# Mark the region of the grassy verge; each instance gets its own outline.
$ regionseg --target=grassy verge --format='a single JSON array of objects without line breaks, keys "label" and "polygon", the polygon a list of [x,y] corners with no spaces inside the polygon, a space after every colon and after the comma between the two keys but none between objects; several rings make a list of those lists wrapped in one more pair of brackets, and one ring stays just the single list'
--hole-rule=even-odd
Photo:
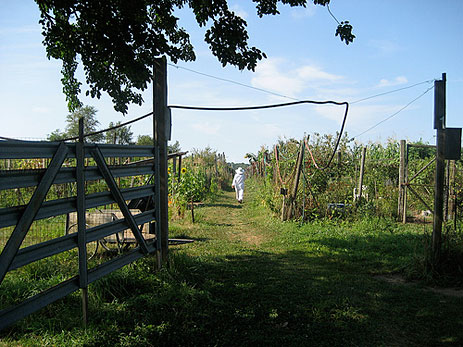
[{"label": "grassy verge", "polygon": [[91,285],[90,322],[88,329],[80,328],[79,298],[77,294],[51,305],[0,334],[0,346],[42,346],[46,345],[107,346],[275,346],[335,346],[342,345],[365,346],[390,346],[463,345],[463,299],[431,292],[421,284],[403,285],[384,282],[376,276],[404,271],[423,254],[422,229],[392,224],[384,220],[372,219],[356,223],[320,222],[300,226],[296,223],[283,223],[269,216],[269,212],[259,204],[252,191],[248,191],[244,205],[238,205],[230,191],[195,211],[196,223],[192,224],[189,218],[171,223],[171,236],[195,239],[193,244],[171,247],[171,266],[157,273],[154,258],[143,259]]}]

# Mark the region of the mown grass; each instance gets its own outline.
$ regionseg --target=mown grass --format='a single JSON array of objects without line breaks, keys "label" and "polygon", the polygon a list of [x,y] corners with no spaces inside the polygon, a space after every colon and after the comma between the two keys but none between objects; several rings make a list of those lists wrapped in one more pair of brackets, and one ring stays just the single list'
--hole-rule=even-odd
[{"label": "mown grass", "polygon": [[268,210],[251,200],[252,192],[247,192],[247,200],[243,206],[236,204],[231,193],[219,196],[217,200],[195,210],[196,223],[192,224],[189,218],[171,223],[171,236],[195,239],[194,243],[170,248],[170,266],[157,272],[154,257],[145,258],[110,275],[90,286],[90,321],[86,330],[80,326],[80,299],[78,293],[49,306],[1,333],[0,346],[71,346],[277,346],[410,346],[463,345],[463,299],[431,292],[420,282],[407,285],[388,283],[378,279],[377,275],[397,273],[413,276],[414,263],[422,259],[425,240],[422,227],[404,226],[379,219],[370,219],[359,222],[325,221],[302,225],[291,222],[283,223],[271,217]]}]

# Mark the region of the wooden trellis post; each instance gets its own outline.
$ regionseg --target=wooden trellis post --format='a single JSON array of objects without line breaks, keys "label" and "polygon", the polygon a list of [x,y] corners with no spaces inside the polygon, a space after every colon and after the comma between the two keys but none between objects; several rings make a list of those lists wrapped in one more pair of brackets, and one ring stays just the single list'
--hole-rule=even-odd
[{"label": "wooden trellis post", "polygon": [[404,207],[405,203],[405,189],[406,176],[405,172],[406,162],[405,164],[406,158],[406,140],[400,140],[400,155],[399,174],[399,178],[398,187],[399,191],[398,202],[398,208],[397,213],[399,221],[406,221],[406,211]]},{"label": "wooden trellis post", "polygon": [[366,151],[366,147],[363,147],[362,150],[361,156],[360,171],[359,178],[358,193],[357,204],[360,204],[362,200],[363,188],[364,169],[365,165]]}]

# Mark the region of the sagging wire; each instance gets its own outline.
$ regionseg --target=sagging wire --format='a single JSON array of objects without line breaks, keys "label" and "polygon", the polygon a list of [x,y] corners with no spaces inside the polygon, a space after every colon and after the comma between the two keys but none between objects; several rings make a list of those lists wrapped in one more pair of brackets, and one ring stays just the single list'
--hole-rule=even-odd
[{"label": "sagging wire", "polygon": [[[149,113],[144,115],[136,118],[132,120],[117,125],[112,127],[97,131],[86,134],[84,134],[84,138],[100,134],[106,132],[110,131],[123,127],[141,120],[153,115],[153,111]],[[72,137],[60,140],[58,141],[73,141],[79,139],[79,136],[75,136],[77,137]]]},{"label": "sagging wire", "polygon": [[341,106],[345,106],[345,110],[343,119],[337,140],[332,153],[325,168],[329,167],[334,157],[339,145],[344,129],[349,109],[349,102],[338,102],[330,100],[326,101],[301,100],[297,101],[284,103],[265,105],[255,106],[233,107],[204,107],[194,106],[172,105],[168,106],[172,109],[198,110],[205,111],[240,111],[251,110],[266,109],[284,107],[297,105],[302,104],[314,104],[319,105],[332,104]]},{"label": "sagging wire", "polygon": [[[270,91],[265,89],[252,86],[247,84],[224,78],[201,72],[188,68],[170,63],[167,64],[177,69],[182,69],[199,75],[218,80],[233,84],[247,88],[267,93],[273,95],[297,101],[301,101],[299,99],[278,93]],[[382,96],[404,90],[408,89],[427,83],[432,83],[437,79],[432,79],[413,84],[409,86],[403,87],[386,92],[373,95],[360,99],[350,102],[351,105],[357,103],[374,98]],[[337,23],[340,24],[338,20],[334,17]],[[328,9],[330,11],[329,6]]]},{"label": "sagging wire", "polygon": [[[153,111],[149,113],[144,115],[136,118],[132,120],[122,123],[112,127],[97,131],[86,134],[84,134],[84,138],[96,135],[123,127],[141,120],[153,115]],[[57,140],[56,142],[61,142],[78,140],[80,136],[74,136],[76,137],[71,137]],[[28,142],[28,141],[17,139],[5,137],[0,136],[0,139],[4,140],[13,141],[24,142]]]}]

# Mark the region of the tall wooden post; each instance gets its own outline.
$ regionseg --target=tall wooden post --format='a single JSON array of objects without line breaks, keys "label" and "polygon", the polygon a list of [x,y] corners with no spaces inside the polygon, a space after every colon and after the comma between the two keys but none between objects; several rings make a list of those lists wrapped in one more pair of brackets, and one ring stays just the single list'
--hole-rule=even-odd
[{"label": "tall wooden post", "polygon": [[363,147],[362,150],[361,157],[360,170],[358,188],[358,197],[357,204],[360,204],[362,200],[363,186],[364,171],[366,152],[366,147]]},{"label": "tall wooden post", "polygon": [[434,206],[432,244],[431,250],[432,252],[432,263],[435,268],[438,268],[440,263],[442,238],[441,239],[443,216],[444,179],[445,163],[444,155],[445,145],[445,134],[446,112],[446,75],[445,72],[442,76],[442,80],[433,82],[435,91],[434,98],[434,127],[437,133],[436,150],[436,160],[435,183]]},{"label": "tall wooden post", "polygon": [[169,110],[167,106],[167,68],[166,57],[156,59],[154,66],[154,86],[153,91],[154,115],[153,119],[154,123],[154,136],[155,152],[155,164],[156,168],[155,180],[158,191],[158,200],[156,205],[157,217],[156,223],[158,230],[158,241],[160,237],[161,256],[163,262],[168,262],[168,200],[167,147],[167,142],[170,138],[170,127],[171,123]]}]

